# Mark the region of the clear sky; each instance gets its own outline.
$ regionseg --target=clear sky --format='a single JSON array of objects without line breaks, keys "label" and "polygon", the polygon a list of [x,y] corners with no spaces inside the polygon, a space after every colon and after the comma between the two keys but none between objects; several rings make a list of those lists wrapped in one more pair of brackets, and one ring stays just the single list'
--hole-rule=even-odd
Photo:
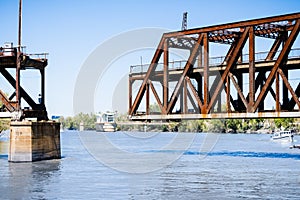
[{"label": "clear sky", "polygon": [[[119,1],[115,0],[106,1],[92,0],[23,0],[23,27],[22,44],[27,47],[27,53],[49,52],[49,64],[46,71],[46,105],[50,115],[61,115],[68,116],[74,114],[73,106],[74,88],[78,74],[83,64],[88,57],[97,47],[110,38],[124,32],[136,29],[151,27],[173,30],[180,30],[183,11],[188,11],[188,28],[192,28],[217,24],[264,17],[291,13],[300,11],[300,0],[253,0],[249,1],[233,0],[216,0],[212,1],[192,0],[144,0]],[[0,45],[7,41],[17,43],[18,0],[0,0],[1,25],[0,38]],[[95,105],[95,111],[111,110],[110,103],[112,99],[103,97],[97,93],[95,97],[95,102],[102,100],[103,104]],[[36,87],[38,74],[34,75],[24,73],[22,79],[27,88]],[[125,63],[140,64],[140,56],[137,54],[131,54]],[[122,70],[129,71],[129,65],[124,65]],[[145,56],[144,63],[149,62],[149,58]],[[6,87],[1,80],[1,89]]]}]

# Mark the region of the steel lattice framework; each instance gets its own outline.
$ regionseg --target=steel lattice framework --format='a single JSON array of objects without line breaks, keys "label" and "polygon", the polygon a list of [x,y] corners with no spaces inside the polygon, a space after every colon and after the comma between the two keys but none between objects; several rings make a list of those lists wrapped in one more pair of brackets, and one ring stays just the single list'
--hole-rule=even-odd
[{"label": "steel lattice framework", "polygon": [[[45,104],[45,69],[48,63],[45,53],[39,54],[26,54],[22,52],[18,51],[18,48],[10,46],[12,47],[0,47],[0,73],[15,90],[9,97],[0,89],[0,99],[3,104],[0,110],[1,116],[7,117],[11,117],[17,120],[21,120],[25,118],[36,118],[39,120],[48,120],[47,112]],[[40,102],[36,103],[34,100],[26,91],[21,85],[20,78],[21,70],[39,70],[41,79],[41,91]],[[26,109],[21,109],[21,99],[24,99],[30,107]],[[15,79],[8,69],[16,69]]]},{"label": "steel lattice framework", "polygon": [[[129,77],[129,115],[134,120],[171,119],[229,118],[289,117],[300,117],[300,103],[299,99],[300,93],[300,85],[299,80],[295,87],[289,81],[289,74],[300,69],[300,50],[295,48],[295,44],[300,28],[300,13],[294,13],[285,15],[264,18],[220,25],[199,28],[167,33],[163,34],[152,60],[146,72],[131,70]],[[189,54],[188,58],[180,69],[173,69],[169,60],[169,52],[171,48],[188,50]],[[209,48],[211,43],[217,43],[229,45],[229,49],[218,65],[210,64],[210,57],[213,53]],[[256,40],[257,37],[266,38],[273,41],[271,46],[263,59],[257,59],[256,47],[261,40]],[[150,111],[150,94],[151,90],[160,109],[157,114]],[[272,110],[265,110],[265,99],[269,93],[273,99],[274,104]],[[132,86],[137,81],[142,82],[134,98],[133,95]],[[153,82],[161,84],[162,93],[160,96]],[[140,113],[141,102],[145,98],[145,110]],[[171,82],[176,84],[173,90],[169,87]],[[162,70],[159,66],[160,58],[163,62]],[[249,82],[247,89],[243,86],[245,81]],[[225,100],[221,100],[221,93],[225,94]],[[234,92],[238,99],[232,98]],[[180,109],[174,109],[179,103]],[[290,55],[293,50],[296,54]]]}]

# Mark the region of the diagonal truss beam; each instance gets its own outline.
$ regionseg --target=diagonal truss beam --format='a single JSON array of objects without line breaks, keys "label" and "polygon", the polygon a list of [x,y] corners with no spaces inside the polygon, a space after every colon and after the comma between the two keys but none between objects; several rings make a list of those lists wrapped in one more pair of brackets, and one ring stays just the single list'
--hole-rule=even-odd
[{"label": "diagonal truss beam", "polygon": [[299,98],[295,92],[292,88],[288,81],[288,80],[282,70],[281,70],[279,67],[278,72],[282,78],[283,81],[287,88],[290,92],[292,96],[292,97],[298,106],[300,110],[300,103]]},{"label": "diagonal truss beam", "polygon": [[[270,87],[269,90],[274,100],[276,100],[276,92],[272,89],[274,88]],[[267,80],[266,77],[265,75],[263,81],[266,81]]]},{"label": "diagonal truss beam", "polygon": [[209,103],[207,108],[207,112],[209,112],[211,109],[216,100],[217,97],[221,91],[222,85],[223,85],[225,80],[226,80],[226,77],[234,65],[236,65],[236,63],[238,60],[240,53],[244,46],[246,42],[250,27],[247,27],[239,39],[233,51],[232,55],[228,61],[226,68],[223,73],[214,93]]},{"label": "diagonal truss beam", "polygon": [[[292,97],[291,99],[288,103],[287,105],[287,109],[293,109],[296,103],[294,99]],[[300,83],[299,83],[295,91],[296,95],[300,96]]]},{"label": "diagonal truss beam", "polygon": [[276,73],[278,68],[285,62],[292,46],[299,32],[300,28],[300,19],[296,20],[296,23],[287,40],[286,41],[285,45],[284,45],[282,50],[279,55],[277,60],[274,65],[260,93],[253,107],[252,112],[255,112],[260,103],[264,100],[273,82],[275,77],[275,73]]},{"label": "diagonal truss beam", "polygon": [[195,112],[199,113],[199,109],[195,103],[193,98],[192,95],[191,95],[189,90],[187,90],[187,95],[195,111]]},{"label": "diagonal truss beam", "polygon": [[181,89],[184,79],[189,71],[192,67],[195,62],[197,55],[199,50],[200,44],[203,38],[203,34],[200,34],[194,47],[190,54],[190,55],[186,64],[184,68],[183,72],[180,77],[172,94],[170,100],[167,110],[167,113],[170,113],[173,109],[177,100],[179,91]]},{"label": "diagonal truss beam", "polygon": [[163,47],[165,39],[164,35],[163,35],[157,48],[155,53],[148,70],[146,74],[142,84],[138,92],[133,104],[129,113],[129,115],[133,115],[135,113],[139,106],[142,100],[144,93],[145,95],[146,86],[148,82],[149,78],[155,69],[160,58],[163,52]]},{"label": "diagonal truss beam", "polygon": [[153,93],[158,104],[160,108],[162,113],[165,114],[166,112],[166,111],[162,105],[161,101],[160,100],[159,96],[156,91],[152,82],[152,81],[149,80],[148,82]]},{"label": "diagonal truss beam", "polygon": [[186,80],[195,98],[197,102],[200,109],[201,110],[203,106],[203,105],[199,97],[195,88],[191,82],[190,78],[188,77],[186,77]]},{"label": "diagonal truss beam", "polygon": [[[24,89],[20,86],[20,94],[29,105],[30,106],[35,110],[39,110],[38,105],[39,104],[36,104],[32,98],[26,93]],[[3,69],[0,69],[1,74],[5,77],[10,84],[16,89],[16,81],[6,69],[2,68]]]},{"label": "diagonal truss beam", "polygon": [[246,99],[243,94],[243,93],[234,77],[233,78],[233,74],[231,73],[229,73],[229,76],[232,81],[232,82],[235,87],[237,91],[239,96],[240,96],[241,99],[244,104],[244,105],[247,109],[248,105],[248,103]]},{"label": "diagonal truss beam", "polygon": [[15,103],[12,103],[2,91],[1,89],[0,91],[0,100],[8,111],[11,112],[15,111],[16,109],[16,105],[13,104]]},{"label": "diagonal truss beam", "polygon": [[282,38],[281,37],[277,37],[274,42],[265,60],[267,61],[272,60],[273,60],[273,59],[275,56],[279,48],[282,41]]}]

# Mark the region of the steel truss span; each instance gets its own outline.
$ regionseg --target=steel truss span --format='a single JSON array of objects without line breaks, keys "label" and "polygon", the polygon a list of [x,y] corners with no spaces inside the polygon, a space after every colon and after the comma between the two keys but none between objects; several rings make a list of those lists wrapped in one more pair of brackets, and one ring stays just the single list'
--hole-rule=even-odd
[{"label": "steel truss span", "polygon": [[[300,79],[294,78],[295,74],[300,73],[300,53],[298,36],[300,28],[300,13],[294,13],[285,15],[264,18],[219,25],[172,32],[163,34],[150,64],[146,65],[131,66],[129,77],[129,116],[134,120],[167,120],[213,118],[249,118],[272,117],[299,117],[300,103],[299,99],[300,93]],[[185,60],[170,62],[170,52],[175,49],[184,50],[189,54]],[[216,47],[225,45],[226,49],[223,55],[216,57]],[[133,84],[138,85],[138,92],[133,93]],[[259,51],[261,46],[267,46],[267,50],[263,52]],[[154,103],[159,109],[154,111],[151,107]]]}]

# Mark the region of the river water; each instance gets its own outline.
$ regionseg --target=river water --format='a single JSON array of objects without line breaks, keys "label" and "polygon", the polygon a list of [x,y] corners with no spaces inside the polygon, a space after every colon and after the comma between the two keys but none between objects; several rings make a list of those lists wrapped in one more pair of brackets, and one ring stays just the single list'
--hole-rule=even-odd
[{"label": "river water", "polygon": [[[275,142],[270,140],[270,135],[262,134],[220,134],[160,133],[128,133],[124,132],[108,133],[84,132],[69,131],[61,133],[62,153],[63,159],[43,161],[31,163],[11,163],[7,161],[7,153],[8,139],[0,136],[0,199],[151,199],[300,199],[300,149],[289,149],[290,143],[286,142]],[[300,136],[294,136],[294,143],[299,144]]]}]

